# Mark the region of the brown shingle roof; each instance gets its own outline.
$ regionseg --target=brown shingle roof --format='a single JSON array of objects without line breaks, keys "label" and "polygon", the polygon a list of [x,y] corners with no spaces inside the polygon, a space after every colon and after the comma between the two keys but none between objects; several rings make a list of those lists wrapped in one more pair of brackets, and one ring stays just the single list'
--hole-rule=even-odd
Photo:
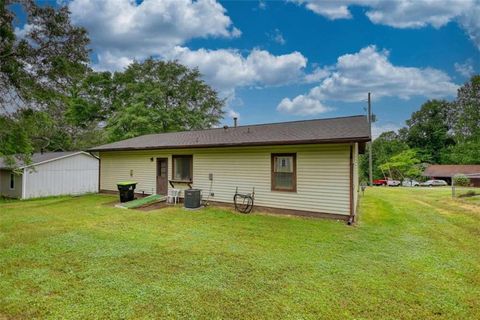
[{"label": "brown shingle roof", "polygon": [[432,177],[452,177],[457,174],[473,174],[480,173],[480,165],[431,165],[427,167],[423,173],[423,176]]},{"label": "brown shingle roof", "polygon": [[267,145],[292,144],[330,143],[353,142],[365,142],[370,140],[368,121],[365,116],[353,116],[339,118],[321,119],[243,126],[190,131],[166,133],[145,135],[92,148],[88,151],[138,150],[172,148],[188,148],[211,147]]}]

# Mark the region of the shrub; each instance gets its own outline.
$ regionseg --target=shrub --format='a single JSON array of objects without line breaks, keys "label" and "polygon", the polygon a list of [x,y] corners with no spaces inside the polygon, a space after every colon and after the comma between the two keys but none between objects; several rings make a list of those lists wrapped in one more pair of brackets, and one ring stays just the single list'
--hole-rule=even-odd
[{"label": "shrub", "polygon": [[453,181],[455,186],[461,186],[465,187],[470,185],[470,180],[466,175],[460,174],[453,177]]},{"label": "shrub", "polygon": [[476,192],[472,190],[470,190],[464,194],[459,195],[460,198],[467,197],[472,197],[476,195]]}]

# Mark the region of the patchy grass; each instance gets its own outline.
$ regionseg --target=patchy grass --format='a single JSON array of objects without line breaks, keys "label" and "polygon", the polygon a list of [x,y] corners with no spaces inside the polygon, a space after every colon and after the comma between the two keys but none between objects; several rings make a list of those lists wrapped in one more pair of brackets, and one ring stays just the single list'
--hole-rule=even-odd
[{"label": "patchy grass", "polygon": [[393,188],[370,188],[361,202],[361,217],[358,225],[350,227],[341,222],[267,215],[244,215],[213,208],[199,211],[186,211],[176,208],[148,212],[118,209],[105,205],[113,200],[111,196],[95,195],[46,199],[31,201],[5,201],[0,203],[0,317],[20,319],[43,318],[162,318],[209,319],[216,318],[249,319],[265,318],[276,319],[350,319],[357,318],[408,319],[475,319],[480,313],[480,237],[479,213],[449,198],[447,189]]}]

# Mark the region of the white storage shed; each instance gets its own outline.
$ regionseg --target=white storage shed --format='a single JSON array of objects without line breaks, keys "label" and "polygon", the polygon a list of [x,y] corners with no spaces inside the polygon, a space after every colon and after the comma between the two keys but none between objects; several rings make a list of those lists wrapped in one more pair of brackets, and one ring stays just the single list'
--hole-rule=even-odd
[{"label": "white storage shed", "polygon": [[10,169],[2,159],[0,159],[0,195],[5,197],[27,199],[32,198],[63,195],[75,195],[87,193],[94,193],[98,192],[99,180],[99,159],[91,154],[81,151],[74,151],[70,152],[50,152],[33,154],[31,164],[25,166],[21,161],[17,162],[17,170]]}]

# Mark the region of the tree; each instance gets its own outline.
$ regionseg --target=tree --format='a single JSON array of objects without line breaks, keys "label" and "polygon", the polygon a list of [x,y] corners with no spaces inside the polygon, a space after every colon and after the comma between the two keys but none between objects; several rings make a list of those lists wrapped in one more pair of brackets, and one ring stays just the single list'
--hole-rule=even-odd
[{"label": "tree", "polygon": [[159,61],[151,58],[141,62],[134,62],[123,72],[117,72],[113,77],[113,85],[111,89],[106,91],[109,95],[107,99],[110,103],[104,103],[102,109],[94,112],[106,118],[106,128],[110,142],[144,134],[208,128],[219,123],[224,113],[222,109],[224,101],[219,99],[217,93],[201,79],[201,75],[197,69],[190,69],[176,62],[169,62]]},{"label": "tree", "polygon": [[403,180],[408,177],[409,178],[415,178],[420,176],[421,172],[420,161],[417,156],[417,152],[413,149],[409,149],[401,152],[393,156],[386,162],[380,165],[380,169],[384,171],[389,173],[389,177],[396,179]]},{"label": "tree", "polygon": [[[386,162],[394,155],[399,153],[404,150],[408,149],[407,145],[396,132],[392,131],[388,131],[383,133],[372,142],[373,157],[372,161],[373,169],[373,175],[374,179],[384,178],[384,172],[380,169],[380,165]],[[369,146],[367,147],[366,153],[360,157],[360,173],[365,180],[368,176],[368,150]]]},{"label": "tree", "polygon": [[442,156],[442,163],[457,164],[480,164],[480,137],[478,138],[472,138],[466,141],[460,141],[455,145],[451,146],[445,150]]},{"label": "tree", "polygon": [[406,121],[408,127],[401,130],[400,134],[410,147],[419,150],[418,155],[423,162],[440,163],[442,158],[442,154],[447,147],[454,144],[455,142],[450,132],[451,126],[448,120],[451,106],[448,102],[439,100],[430,100],[423,104],[419,110],[413,113],[410,119]]},{"label": "tree", "polygon": [[448,147],[442,155],[442,163],[465,164],[480,164],[480,75],[471,77],[470,81],[463,85],[458,91],[457,98],[451,105],[449,116],[449,120],[453,133],[455,144]]},{"label": "tree", "polygon": [[9,117],[5,115],[0,114],[0,157],[5,155],[5,160],[8,165],[13,167],[15,162],[13,158],[10,155],[16,154],[20,149],[25,155],[22,160],[30,161],[30,157],[29,155],[33,150],[30,140],[26,132],[22,128],[20,124]]},{"label": "tree", "polygon": [[71,97],[68,102],[68,108],[65,115],[69,122],[74,125],[81,128],[87,128],[93,124],[98,125],[98,122],[104,122],[111,114],[113,110],[112,101],[113,98],[114,84],[111,72],[89,72],[84,78],[77,82],[71,90]]},{"label": "tree", "polygon": [[458,90],[457,97],[452,107],[450,114],[450,119],[455,136],[456,141],[459,143],[472,139],[480,139],[480,75],[475,75],[465,84]]},{"label": "tree", "polygon": [[[35,106],[50,101],[53,96],[63,93],[69,90],[73,80],[84,74],[88,69],[89,56],[87,47],[89,40],[85,29],[72,25],[70,21],[70,13],[67,6],[56,8],[49,6],[39,6],[32,0],[7,1],[0,2],[0,30],[2,37],[0,44],[0,104],[3,108],[12,107],[24,107],[32,102]],[[26,15],[26,23],[21,32],[17,32],[18,38],[15,34],[13,22],[14,22],[13,4],[19,4]]]},{"label": "tree", "polygon": [[[71,25],[70,14],[66,5],[58,8],[38,5],[32,0],[5,1],[1,0],[0,6],[0,108],[3,114],[2,121],[8,124],[9,130],[4,127],[0,131],[0,155],[22,154],[26,155],[35,149],[35,144],[29,135],[29,131],[24,122],[45,120],[48,128],[52,124],[48,122],[56,117],[62,118],[70,97],[71,89],[75,82],[84,77],[89,70],[87,65],[89,61],[87,45],[89,40],[85,29]],[[13,11],[14,4],[26,14],[26,24],[21,32],[14,33],[14,21],[15,15]],[[22,139],[20,143],[11,140],[12,135]],[[47,112],[47,117],[41,113],[36,112]],[[34,117],[38,115],[42,115],[38,119]]]}]

